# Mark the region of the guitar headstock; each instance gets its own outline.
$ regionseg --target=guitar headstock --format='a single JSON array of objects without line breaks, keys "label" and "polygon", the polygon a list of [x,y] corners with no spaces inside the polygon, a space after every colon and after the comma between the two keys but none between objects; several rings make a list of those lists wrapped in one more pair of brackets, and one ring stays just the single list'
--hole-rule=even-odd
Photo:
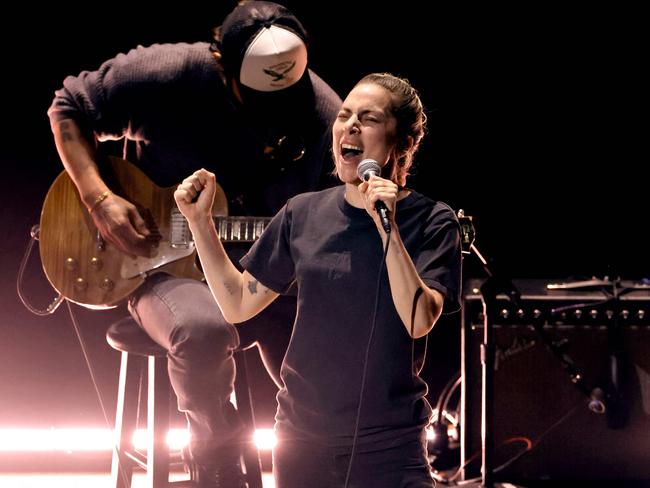
[{"label": "guitar headstock", "polygon": [[471,248],[474,243],[475,237],[475,229],[473,224],[472,217],[465,215],[464,209],[458,209],[457,216],[460,224],[461,232],[461,246],[462,254],[471,254]]}]

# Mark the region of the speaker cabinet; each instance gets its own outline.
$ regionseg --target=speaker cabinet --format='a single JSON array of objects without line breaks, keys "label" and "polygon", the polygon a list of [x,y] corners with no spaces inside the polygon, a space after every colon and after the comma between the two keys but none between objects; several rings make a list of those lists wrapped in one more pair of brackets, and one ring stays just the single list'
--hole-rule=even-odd
[{"label": "speaker cabinet", "polygon": [[[495,355],[493,382],[494,387],[492,429],[494,438],[493,471],[497,480],[650,480],[650,327],[646,312],[650,312],[650,289],[627,290],[615,299],[607,287],[585,290],[549,290],[545,281],[514,281],[522,298],[515,305],[504,296],[497,296],[497,317],[492,325]],[[469,463],[464,470],[464,479],[480,476],[481,458],[481,369],[480,352],[484,329],[483,311],[479,281],[469,281],[465,289],[461,339],[462,358],[461,415],[461,465]],[[538,324],[580,377],[586,391],[578,389],[563,366],[532,325]],[[597,413],[588,408],[591,400],[602,400],[606,408],[605,413]]]}]

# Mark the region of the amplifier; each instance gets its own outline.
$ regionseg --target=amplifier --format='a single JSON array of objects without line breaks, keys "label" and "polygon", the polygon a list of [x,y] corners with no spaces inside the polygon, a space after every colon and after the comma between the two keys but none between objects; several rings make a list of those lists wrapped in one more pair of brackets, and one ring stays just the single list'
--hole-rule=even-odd
[{"label": "amplifier", "polygon": [[[640,282],[592,280],[578,283],[544,280],[514,280],[513,284],[520,294],[516,304],[505,295],[497,295],[493,316],[493,337],[495,349],[492,429],[495,443],[493,461],[496,479],[516,481],[551,479],[560,480],[650,480],[650,323],[650,285]],[[480,476],[481,426],[481,375],[480,346],[483,340],[484,313],[480,290],[483,280],[470,280],[465,285],[461,332],[461,465],[468,463],[464,470],[465,479]],[[593,407],[595,399],[606,409],[603,413]],[[572,376],[567,369],[578,375]]]},{"label": "amplifier", "polygon": [[[622,326],[636,325],[643,326],[650,326],[650,285],[643,282],[622,281],[617,284],[604,280],[589,280],[572,283],[559,281],[535,280],[513,280],[514,287],[521,292],[520,306],[515,305],[504,295],[497,296],[498,301],[496,325],[519,325],[536,322],[557,326],[567,325],[576,326],[604,326],[615,321]],[[483,325],[480,286],[484,283],[480,280],[469,280],[465,285],[464,301],[467,313],[466,317],[473,325]]]}]

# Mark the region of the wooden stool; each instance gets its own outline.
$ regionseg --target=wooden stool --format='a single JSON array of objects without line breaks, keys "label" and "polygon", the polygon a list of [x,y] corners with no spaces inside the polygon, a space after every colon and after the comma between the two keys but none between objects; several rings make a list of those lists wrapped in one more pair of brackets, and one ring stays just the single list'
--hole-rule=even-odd
[{"label": "wooden stool", "polygon": [[[130,316],[111,324],[106,333],[107,341],[111,346],[122,353],[120,371],[115,425],[116,439],[113,451],[111,471],[112,486],[116,488],[130,488],[134,467],[138,466],[146,470],[146,488],[160,488],[182,483],[188,486],[187,481],[169,483],[170,461],[179,462],[179,456],[171,460],[166,438],[170,423],[170,407],[171,387],[168,376],[166,350],[153,341]],[[251,396],[248,385],[245,350],[237,350],[234,355],[237,371],[235,386],[235,399],[240,416],[246,427],[244,434],[251,441],[242,448],[242,466],[248,488],[262,488],[262,481],[259,454],[253,442],[253,435],[255,428]],[[140,402],[140,378],[145,357],[147,364],[147,444],[146,453],[136,450],[133,444],[133,435],[137,426]]]}]

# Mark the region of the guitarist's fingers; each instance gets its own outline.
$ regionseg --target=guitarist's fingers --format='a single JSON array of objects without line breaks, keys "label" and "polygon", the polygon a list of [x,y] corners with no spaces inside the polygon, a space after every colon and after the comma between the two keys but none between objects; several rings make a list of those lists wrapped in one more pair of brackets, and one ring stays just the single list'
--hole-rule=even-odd
[{"label": "guitarist's fingers", "polygon": [[120,244],[119,246],[126,250],[127,253],[131,255],[144,256],[149,256],[152,251],[151,244],[148,239],[131,225],[123,225],[116,229],[115,235]]},{"label": "guitarist's fingers", "polygon": [[136,209],[132,209],[129,213],[130,219],[135,229],[139,234],[143,236],[148,237],[152,234],[147,225],[147,224],[140,214]]}]

